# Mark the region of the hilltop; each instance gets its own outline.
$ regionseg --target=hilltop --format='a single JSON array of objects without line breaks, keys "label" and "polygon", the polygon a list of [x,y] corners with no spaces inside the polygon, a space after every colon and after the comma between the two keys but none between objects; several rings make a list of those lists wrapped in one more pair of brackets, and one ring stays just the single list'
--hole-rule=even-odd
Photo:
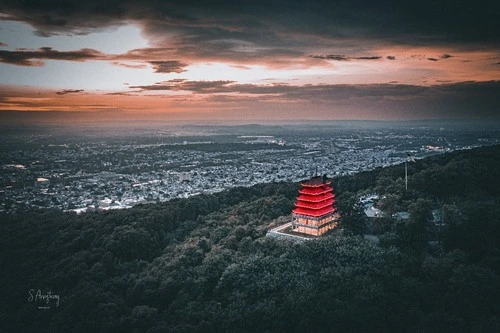
[{"label": "hilltop", "polygon": [[[266,230],[288,219],[299,186],[295,183],[269,183],[155,204],[139,205],[127,210],[88,213],[80,215],[44,210],[0,216],[0,261],[3,272],[0,278],[3,289],[0,310],[1,331],[80,332],[289,332],[317,331],[340,332],[444,332],[496,332],[500,330],[500,223],[498,217],[500,213],[500,145],[433,156],[409,164],[409,191],[404,191],[404,166],[397,165],[333,179],[344,232],[314,241],[301,243],[265,237]],[[368,222],[359,204],[359,196],[377,192],[381,199],[376,204],[388,212],[406,210],[411,216],[402,222],[389,216]],[[430,212],[434,209],[442,211],[440,230],[436,231]],[[57,295],[60,299],[30,299],[40,289],[42,295]],[[377,244],[361,237],[367,232],[376,233],[380,240]]]}]

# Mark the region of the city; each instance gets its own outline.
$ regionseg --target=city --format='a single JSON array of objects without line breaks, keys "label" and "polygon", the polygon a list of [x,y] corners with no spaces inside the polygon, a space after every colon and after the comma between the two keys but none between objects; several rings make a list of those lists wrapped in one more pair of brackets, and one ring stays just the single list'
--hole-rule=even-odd
[{"label": "city", "polygon": [[253,125],[235,126],[218,126],[148,127],[136,132],[115,131],[111,128],[104,128],[100,135],[90,136],[88,132],[92,127],[80,129],[70,137],[66,129],[38,128],[37,130],[4,132],[1,153],[0,212],[13,212],[41,208],[55,208],[79,213],[89,211],[128,208],[141,203],[163,202],[176,198],[183,198],[202,193],[212,193],[239,186],[250,186],[260,183],[302,180],[316,173],[334,177],[396,164],[403,163],[408,153],[417,158],[457,150],[500,143],[500,131],[494,129],[479,131],[473,129],[436,126],[397,127],[380,125],[376,128],[361,126],[348,126],[343,123],[331,125],[294,125],[272,126]]}]

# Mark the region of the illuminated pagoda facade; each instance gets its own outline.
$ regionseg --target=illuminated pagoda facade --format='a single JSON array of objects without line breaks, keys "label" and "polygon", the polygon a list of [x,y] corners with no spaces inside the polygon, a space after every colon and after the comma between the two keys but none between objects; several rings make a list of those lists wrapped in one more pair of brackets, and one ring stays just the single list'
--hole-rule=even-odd
[{"label": "illuminated pagoda facade", "polygon": [[315,236],[319,236],[334,228],[338,225],[338,215],[334,206],[335,200],[335,195],[331,185],[331,181],[326,179],[326,175],[322,177],[315,177],[305,182],[301,183],[301,188],[295,204],[295,208],[292,212],[292,231]]}]

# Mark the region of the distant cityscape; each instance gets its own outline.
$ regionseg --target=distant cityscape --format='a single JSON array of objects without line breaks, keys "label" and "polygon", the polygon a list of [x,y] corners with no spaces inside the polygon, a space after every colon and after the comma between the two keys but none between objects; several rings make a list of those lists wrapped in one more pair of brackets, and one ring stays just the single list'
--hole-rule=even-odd
[{"label": "distant cityscape", "polygon": [[187,126],[180,128],[148,128],[143,131],[125,132],[110,128],[102,128],[98,135],[88,135],[88,129],[71,130],[71,137],[66,130],[44,128],[31,131],[12,131],[2,134],[0,176],[0,211],[12,213],[18,211],[42,208],[52,208],[79,213],[89,211],[127,208],[140,203],[164,202],[176,198],[183,198],[202,193],[212,193],[236,186],[251,186],[258,183],[302,180],[317,172],[332,177],[402,163],[409,152],[416,158],[457,150],[500,143],[500,130],[477,131],[473,129],[446,127],[392,127],[363,128],[335,126],[271,126],[249,125],[239,126]]}]

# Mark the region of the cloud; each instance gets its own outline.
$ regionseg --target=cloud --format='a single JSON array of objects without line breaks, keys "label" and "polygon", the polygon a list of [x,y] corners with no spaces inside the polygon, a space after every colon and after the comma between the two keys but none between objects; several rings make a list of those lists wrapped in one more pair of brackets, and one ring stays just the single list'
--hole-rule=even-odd
[{"label": "cloud", "polygon": [[6,47],[9,45],[7,43],[1,42],[0,43],[0,47]]},{"label": "cloud", "polygon": [[149,61],[153,68],[155,73],[181,73],[187,70],[183,69],[188,66],[187,64],[177,61]]},{"label": "cloud", "polygon": [[332,54],[330,55],[310,55],[309,57],[316,59],[332,60],[337,61],[341,61],[360,60],[378,60],[382,58],[381,56],[367,56],[353,57],[342,55],[336,55]]},{"label": "cloud", "polygon": [[235,81],[226,81],[222,80],[218,81],[188,81],[181,79],[175,79],[166,81],[162,82],[159,82],[153,85],[130,86],[131,89],[139,89],[145,91],[190,91],[202,94],[212,93],[229,92],[234,91]]},{"label": "cloud", "polygon": [[311,58],[320,59],[330,60],[341,61],[349,61],[350,59],[351,58],[344,55],[310,55]]},{"label": "cloud", "polygon": [[[229,4],[222,0],[212,0],[204,2],[173,0],[168,1],[144,0],[139,2],[130,0],[44,1],[10,1],[0,0],[0,12],[4,13],[3,18],[27,22],[35,28],[40,36],[50,36],[54,34],[84,34],[128,23],[134,23],[142,27],[143,33],[154,48],[169,49],[169,53],[149,60],[178,59],[200,60],[225,59],[241,64],[263,62],[282,67],[294,59],[334,47],[342,53],[353,54],[368,50],[375,45],[446,46],[457,48],[473,49],[480,45],[482,49],[497,49],[500,23],[496,14],[500,11],[500,2],[481,0],[471,3],[457,3],[453,0],[406,2],[391,0],[387,2],[367,1],[350,2],[324,1],[305,2],[278,0],[271,3],[263,0],[255,0],[251,3],[240,1]],[[347,61],[344,57],[333,54],[328,60]]]},{"label": "cloud", "polygon": [[[371,75],[369,82],[394,80],[420,82],[425,75],[431,83],[436,79],[481,75],[470,66],[463,66],[447,71],[455,61],[469,57],[475,60],[481,56],[477,46],[482,50],[499,49],[498,37],[490,31],[500,31],[500,24],[493,14],[499,5],[491,1],[480,9],[477,3],[467,10],[447,0],[428,6],[430,0],[409,3],[392,0],[383,4],[375,1],[347,2],[316,1],[306,2],[277,0],[270,3],[259,0],[248,2],[237,1],[229,5],[223,0],[211,0],[206,4],[192,1],[114,0],[62,1],[56,0],[34,1],[12,1],[0,0],[0,12],[7,14],[9,19],[27,22],[42,36],[57,34],[84,34],[108,29],[126,24],[133,24],[141,29],[141,35],[148,40],[149,47],[131,50],[122,54],[107,54],[91,49],[60,51],[50,48],[42,48],[35,50],[0,50],[0,62],[22,66],[42,66],[46,60],[84,61],[97,60],[129,68],[147,68],[155,73],[176,74],[191,69],[190,64],[223,62],[231,66],[254,69],[263,66],[274,69],[316,68],[306,73],[318,73],[325,82],[335,82],[335,69],[343,68],[340,62],[363,63],[372,62],[369,66],[383,68],[399,63],[381,76]],[[264,94],[278,88],[271,86],[236,86],[235,82],[209,87],[190,87],[187,82],[180,84],[147,85],[131,77],[130,82],[139,90],[173,90],[196,91],[199,95],[218,90],[222,94],[246,90],[248,94]],[[360,82],[365,74],[344,75],[340,82]],[[419,64],[408,60],[409,53],[422,54]],[[302,79],[308,74],[289,71],[290,75]],[[465,56],[460,52],[465,49],[473,52]],[[318,81],[322,79],[311,76],[307,79]],[[456,58],[447,61],[441,60],[450,58],[452,53]],[[319,65],[329,70],[322,73]],[[273,73],[267,76],[283,77]],[[365,70],[359,66],[359,73]],[[449,10],[450,3],[454,11]],[[436,64],[429,62],[442,61]]]},{"label": "cloud", "polygon": [[245,95],[279,95],[288,97],[313,98],[320,97],[327,100],[349,99],[353,97],[364,97],[377,96],[383,98],[386,96],[410,96],[423,95],[431,91],[452,92],[456,90],[464,91],[474,87],[474,93],[480,91],[478,87],[500,87],[500,81],[451,83],[445,85],[423,86],[390,83],[392,84],[323,84],[291,85],[282,83],[266,84],[240,84],[235,81],[226,80],[210,81],[194,81],[179,79],[167,80],[153,85],[132,86],[129,88],[147,91],[182,91],[191,92],[197,94],[233,94],[235,93]]},{"label": "cloud", "polygon": [[370,56],[366,57],[367,56],[363,57],[355,57],[351,59],[360,60],[378,60],[382,58],[381,56]]},{"label": "cloud", "polygon": [[106,95],[115,96],[137,96],[133,94],[132,93],[122,92],[114,92],[112,93],[106,93]]},{"label": "cloud", "polygon": [[[0,50],[0,62],[21,66],[44,66],[43,60],[56,60],[79,61],[81,62],[89,60],[98,61],[108,61],[113,65],[130,68],[143,69],[149,64],[156,73],[182,73],[189,64],[178,60],[163,60],[168,55],[174,56],[177,51],[171,48],[165,47],[153,47],[134,49],[122,54],[108,54],[92,49],[83,49],[71,51],[59,51],[49,47],[42,47],[35,50],[23,48],[19,48],[14,51],[6,50]],[[253,63],[257,62],[261,62],[271,67],[287,67],[292,66],[303,67],[307,67],[307,60],[302,59],[303,53],[277,49],[272,50],[249,52],[243,57],[239,57],[234,53],[231,55],[226,55],[232,63],[244,62],[249,61]],[[220,50],[212,49],[207,51],[200,57],[192,52],[189,56],[198,60],[211,61],[219,61]]]},{"label": "cloud", "polygon": [[[21,87],[15,88],[2,86],[0,90],[0,108],[4,110],[90,110],[94,111],[107,108],[121,108],[126,111],[136,110],[142,114],[150,114],[143,112],[153,110],[161,114],[165,107],[175,105],[185,111],[182,115],[190,117],[194,112],[211,111],[204,114],[198,114],[198,119],[242,119],[243,112],[250,119],[386,119],[433,119],[437,118],[458,119],[473,119],[500,120],[498,93],[500,89],[500,81],[447,83],[429,86],[420,86],[394,83],[390,84],[359,84],[355,85],[341,84],[290,85],[280,83],[270,84],[239,84],[233,81],[194,81],[177,79],[160,82],[152,86],[135,87],[129,93],[120,91],[108,94],[94,92],[63,100],[51,98],[55,91],[43,91]],[[155,94],[147,94],[147,99],[140,91],[149,92],[155,90]],[[174,94],[161,94],[161,90],[178,92]],[[99,97],[99,106],[94,102]]]},{"label": "cloud", "polygon": [[254,84],[239,84],[235,81],[191,81],[178,79],[155,83],[154,85],[131,86],[130,89],[138,89],[144,91],[184,91],[202,95],[209,94],[226,94],[257,95],[267,95],[280,96],[292,99],[311,99],[318,98],[324,100],[329,100],[348,99],[354,97],[360,97],[378,96],[382,97],[386,94],[390,95],[414,95],[424,90],[424,87],[419,86],[384,84],[374,85],[352,85],[344,84],[330,85],[326,84],[310,85],[290,85],[282,83],[278,83],[262,85]]},{"label": "cloud", "polygon": [[101,52],[93,49],[83,49],[72,51],[61,51],[55,50],[49,47],[44,47],[34,50],[19,48],[14,51],[4,50],[0,50],[0,62],[20,66],[44,66],[43,60],[57,60],[76,61],[81,62],[89,60],[93,60],[110,61],[112,65],[135,69],[142,69],[146,68],[146,62],[151,65],[156,73],[180,73],[185,71],[183,68],[189,65],[178,61],[162,61],[150,60],[160,55],[156,52],[152,52],[148,55],[148,49],[144,50],[140,49],[131,51],[121,55],[107,54]]},{"label": "cloud", "polygon": [[189,100],[201,101],[205,107],[221,108],[233,107],[259,113],[266,109],[275,109],[281,105],[287,105],[287,109],[283,111],[286,118],[288,113],[299,112],[293,117],[304,116],[303,109],[307,108],[311,117],[317,115],[319,120],[331,117],[349,119],[400,119],[469,118],[500,119],[498,112],[499,102],[497,96],[500,89],[500,81],[447,83],[430,86],[420,86],[394,83],[388,84],[359,84],[355,85],[341,84],[295,85],[275,84],[271,85],[239,84],[233,81],[198,81],[176,80],[161,82],[150,86],[132,87],[136,89],[151,90],[183,91],[196,95]]},{"label": "cloud", "polygon": [[64,90],[56,92],[56,94],[61,95],[71,94],[84,92],[84,90],[82,89],[64,89]]},{"label": "cloud", "polygon": [[17,49],[16,51],[0,50],[0,62],[10,64],[21,66],[43,66],[43,60],[60,60],[79,61],[83,61],[95,59],[99,59],[106,56],[102,53],[93,49],[82,49],[74,51],[58,51],[48,47],[44,47],[34,50]]},{"label": "cloud", "polygon": [[143,69],[147,67],[145,64],[141,63],[132,63],[128,62],[112,61],[111,64],[122,67],[134,69]]}]

